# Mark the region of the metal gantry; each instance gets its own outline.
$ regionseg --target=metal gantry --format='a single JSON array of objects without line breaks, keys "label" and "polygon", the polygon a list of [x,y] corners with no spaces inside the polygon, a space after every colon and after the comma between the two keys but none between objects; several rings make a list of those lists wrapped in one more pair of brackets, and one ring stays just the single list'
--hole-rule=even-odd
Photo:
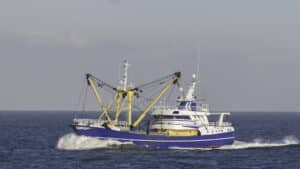
[{"label": "metal gantry", "polygon": [[[88,84],[92,89],[93,92],[102,111],[102,112],[98,118],[100,121],[104,116],[108,122],[112,125],[118,125],[120,115],[122,111],[127,110],[127,123],[132,127],[137,127],[140,123],[146,116],[147,114],[165,93],[169,90],[172,85],[177,84],[177,82],[180,77],[180,71],[167,76],[151,82],[141,85],[137,87],[132,87],[128,85],[128,74],[127,76],[128,68],[129,63],[126,60],[124,63],[124,73],[122,82],[122,87],[115,87],[97,78],[90,74],[87,74],[86,76]],[[147,87],[156,83],[160,84],[164,84],[164,82],[167,82],[166,85],[154,99],[147,105],[145,109],[137,118],[133,123],[132,120],[132,112],[134,100],[135,95],[137,98],[143,91]],[[107,106],[105,104],[97,88],[97,87],[101,87],[101,88],[105,87],[110,89],[112,91],[116,93],[113,98]],[[109,110],[114,103],[115,105],[115,117],[113,121],[109,114]],[[127,105],[123,107],[123,103],[127,103]]]}]

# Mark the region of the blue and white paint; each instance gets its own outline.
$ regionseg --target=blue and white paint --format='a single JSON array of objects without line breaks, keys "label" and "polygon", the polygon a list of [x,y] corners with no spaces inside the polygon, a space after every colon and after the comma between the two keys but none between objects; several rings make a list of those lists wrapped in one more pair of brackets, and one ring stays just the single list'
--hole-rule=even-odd
[{"label": "blue and white paint", "polygon": [[90,127],[89,129],[85,128],[81,128],[80,126],[71,125],[77,135],[82,135],[97,138],[101,140],[113,140],[123,142],[131,142],[137,146],[146,147],[160,148],[179,147],[220,147],[220,146],[233,144],[235,137],[233,132],[231,132],[216,134],[200,136],[196,136],[176,137],[148,135],[146,133],[142,134],[133,133],[133,132],[116,131],[105,128]]}]

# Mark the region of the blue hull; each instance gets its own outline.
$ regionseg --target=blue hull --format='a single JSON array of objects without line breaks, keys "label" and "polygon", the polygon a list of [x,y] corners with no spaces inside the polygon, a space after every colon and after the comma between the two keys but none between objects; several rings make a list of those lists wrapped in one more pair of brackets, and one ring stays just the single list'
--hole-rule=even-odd
[{"label": "blue hull", "polygon": [[122,142],[131,142],[136,145],[142,147],[166,148],[173,147],[191,148],[192,147],[202,148],[215,147],[220,147],[220,146],[233,144],[235,136],[234,137],[234,132],[230,132],[226,133],[210,135],[200,136],[175,137],[163,136],[154,136],[142,134],[138,134],[126,132],[115,131],[104,128],[83,127],[72,125],[72,127],[77,135],[81,135],[93,137],[104,140],[107,139],[116,140]]}]

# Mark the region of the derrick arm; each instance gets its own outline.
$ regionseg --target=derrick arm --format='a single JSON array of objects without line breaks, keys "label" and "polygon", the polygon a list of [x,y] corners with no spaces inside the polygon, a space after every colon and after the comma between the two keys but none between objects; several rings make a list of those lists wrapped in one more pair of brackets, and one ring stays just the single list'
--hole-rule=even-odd
[{"label": "derrick arm", "polygon": [[152,102],[148,105],[144,111],[137,119],[133,124],[132,127],[134,127],[138,126],[140,122],[144,119],[147,114],[158,101],[168,90],[172,85],[177,83],[177,82],[180,77],[180,72],[177,72],[172,75],[172,78],[163,89],[158,96],[154,98]]},{"label": "derrick arm", "polygon": [[98,120],[102,119],[103,117],[110,109],[115,100],[116,95],[111,101],[107,107],[107,110],[106,108],[107,111],[103,111],[99,117],[98,116]]},{"label": "derrick arm", "polygon": [[109,116],[107,108],[102,100],[101,96],[100,95],[97,90],[96,85],[93,80],[93,76],[91,74],[87,74],[86,76],[87,80],[89,86],[91,86],[93,92],[96,98],[98,103],[103,111],[103,113],[106,117],[109,122],[111,122],[111,118]]}]

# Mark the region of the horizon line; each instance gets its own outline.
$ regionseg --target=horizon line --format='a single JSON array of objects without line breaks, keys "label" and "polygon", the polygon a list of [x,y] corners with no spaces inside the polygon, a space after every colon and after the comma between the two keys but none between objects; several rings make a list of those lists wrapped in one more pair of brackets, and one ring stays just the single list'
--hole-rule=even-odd
[{"label": "horizon line", "polygon": [[[16,109],[0,109],[0,112],[102,112],[98,110],[75,110],[67,109],[69,110],[57,109],[58,110],[52,109],[54,110],[46,109],[28,109],[24,110]],[[255,112],[264,113],[296,113],[300,113],[300,110],[285,110],[287,111],[281,110],[234,110],[228,111],[230,110],[212,110],[209,112],[222,112],[239,113],[257,113]]]}]

